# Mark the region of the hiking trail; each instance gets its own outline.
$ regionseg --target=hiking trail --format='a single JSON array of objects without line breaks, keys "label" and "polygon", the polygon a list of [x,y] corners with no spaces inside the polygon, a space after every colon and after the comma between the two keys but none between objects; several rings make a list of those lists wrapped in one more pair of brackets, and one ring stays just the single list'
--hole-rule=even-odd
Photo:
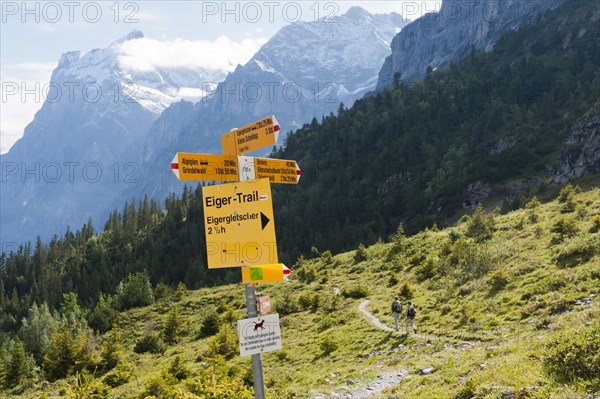
[{"label": "hiking trail", "polygon": [[[381,394],[384,390],[397,385],[404,379],[410,376],[408,370],[404,369],[382,372],[374,379],[368,382],[367,385],[353,388],[350,386],[356,383],[349,380],[347,385],[335,388],[333,392],[326,394],[320,394],[310,399],[366,399],[374,397]],[[358,310],[368,318],[371,323],[381,330],[388,332],[395,333],[395,329],[390,327],[381,321],[374,315],[366,309],[371,300],[364,300],[358,305]],[[418,333],[409,335],[428,340],[433,340],[443,338],[438,336],[428,334]],[[448,345],[450,347],[468,349],[472,347],[475,343],[464,341],[462,344]],[[402,331],[397,334],[403,335]],[[402,328],[405,326],[402,321]]]},{"label": "hiking trail", "polygon": [[[362,313],[378,328],[388,332],[395,332],[395,329],[388,326],[382,322],[374,315],[365,308],[369,304],[370,300],[363,300],[359,305],[358,309]],[[417,334],[410,333],[410,335],[425,339],[430,340],[438,339],[439,337],[432,335],[427,334],[419,333],[418,324],[417,325]],[[399,322],[400,330],[399,334],[401,334],[404,329],[404,322],[402,318]]]}]

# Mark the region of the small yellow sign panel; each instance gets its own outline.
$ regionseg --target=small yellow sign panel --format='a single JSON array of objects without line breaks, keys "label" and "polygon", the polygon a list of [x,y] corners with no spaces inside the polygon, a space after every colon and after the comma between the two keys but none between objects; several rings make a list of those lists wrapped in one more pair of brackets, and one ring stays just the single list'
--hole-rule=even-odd
[{"label": "small yellow sign panel", "polygon": [[274,282],[284,281],[283,265],[280,263],[276,264],[249,266],[242,266],[242,284],[248,284]]},{"label": "small yellow sign panel", "polygon": [[177,155],[177,163],[172,163],[171,167],[173,171],[180,180],[197,180],[220,181],[238,181],[238,160],[236,156],[230,156],[207,154],[184,153],[180,152]]},{"label": "small yellow sign panel", "polygon": [[202,187],[203,202],[208,268],[216,268],[237,267],[278,263],[273,211],[270,184],[268,178],[259,180]]},{"label": "small yellow sign panel", "polygon": [[247,180],[259,178],[268,178],[272,184],[298,184],[301,173],[296,161],[276,159],[238,156],[238,162],[240,173],[240,180]]},{"label": "small yellow sign panel", "polygon": [[222,147],[222,153],[225,155],[240,155],[262,148],[276,144],[280,127],[274,116],[270,116],[261,120],[223,134],[221,137]]}]

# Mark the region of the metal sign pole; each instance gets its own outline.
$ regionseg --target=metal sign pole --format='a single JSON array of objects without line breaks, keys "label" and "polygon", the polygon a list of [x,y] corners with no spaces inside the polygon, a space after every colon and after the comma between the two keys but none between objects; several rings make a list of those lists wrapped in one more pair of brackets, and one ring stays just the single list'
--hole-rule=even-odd
[{"label": "metal sign pole", "polygon": [[[251,355],[252,363],[252,369],[254,382],[255,396],[256,399],[266,399],[264,389],[264,382],[261,353]],[[256,295],[256,291],[254,285],[250,284],[245,284],[246,301],[248,316],[248,318],[253,318],[258,317]]]}]

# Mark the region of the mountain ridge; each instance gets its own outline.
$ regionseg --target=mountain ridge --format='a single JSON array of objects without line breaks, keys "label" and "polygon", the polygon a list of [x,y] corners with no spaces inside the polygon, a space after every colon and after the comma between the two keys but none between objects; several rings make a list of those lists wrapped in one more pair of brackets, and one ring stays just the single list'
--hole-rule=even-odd
[{"label": "mountain ridge", "polygon": [[[163,197],[172,192],[180,192],[184,183],[176,181],[166,166],[178,151],[201,152],[220,152],[220,134],[262,118],[266,115],[275,115],[284,130],[293,129],[315,117],[328,114],[336,110],[341,102],[348,105],[374,87],[381,63],[390,50],[383,40],[372,40],[376,33],[391,40],[396,31],[406,24],[400,15],[373,15],[357,9],[351,12],[351,19],[343,15],[337,18],[336,23],[329,23],[323,18],[316,22],[301,22],[283,27],[243,66],[239,66],[217,86],[214,93],[194,105],[192,114],[185,118],[182,112],[173,111],[158,119],[149,133],[140,167],[145,173],[142,177],[144,184],[131,193],[130,197]],[[176,120],[168,121],[166,116],[171,114],[178,115]],[[189,109],[188,104],[182,105],[174,104],[172,108],[183,107]],[[371,20],[364,19],[366,14]]]},{"label": "mountain ridge", "polygon": [[448,66],[451,62],[463,58],[472,48],[490,51],[503,31],[517,29],[522,23],[532,23],[547,10],[554,8],[559,4],[559,0],[538,1],[522,0],[480,0],[476,1],[464,0],[443,0],[439,13],[429,13],[411,23],[395,37],[391,44],[392,53],[385,61],[379,75],[377,91],[393,84],[394,75],[399,72],[405,81],[415,81],[424,77],[429,67],[435,69]]}]

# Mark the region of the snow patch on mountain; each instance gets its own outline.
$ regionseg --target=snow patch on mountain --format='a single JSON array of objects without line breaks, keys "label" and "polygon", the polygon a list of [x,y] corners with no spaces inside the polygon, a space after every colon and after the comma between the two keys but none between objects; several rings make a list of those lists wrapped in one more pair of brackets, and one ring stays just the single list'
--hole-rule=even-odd
[{"label": "snow patch on mountain", "polygon": [[95,49],[83,54],[78,51],[64,53],[52,77],[52,83],[71,85],[75,82],[83,84],[86,90],[95,89],[107,81],[114,91],[122,90],[124,95],[140,104],[146,109],[157,115],[170,105],[185,98],[197,101],[212,91],[217,84],[225,79],[227,73],[232,71],[238,63],[247,61],[264,41],[264,39],[246,39],[240,43],[236,43],[226,38],[218,38],[215,42],[204,41],[176,40],[164,42],[146,38],[141,31],[135,30],[113,42],[106,49]]}]

